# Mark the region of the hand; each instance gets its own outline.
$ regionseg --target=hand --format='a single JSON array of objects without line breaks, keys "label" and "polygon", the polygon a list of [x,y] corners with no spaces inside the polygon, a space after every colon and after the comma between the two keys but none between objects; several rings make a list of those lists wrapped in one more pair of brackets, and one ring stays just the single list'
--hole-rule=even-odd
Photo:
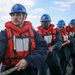
[{"label": "hand", "polygon": [[28,65],[27,61],[24,59],[20,60],[16,65],[16,67],[18,67],[17,71],[18,70],[19,71],[25,69]]},{"label": "hand", "polygon": [[49,52],[51,52],[52,53],[55,47],[56,46],[52,46],[48,48]]},{"label": "hand", "polygon": [[70,40],[67,40],[66,42],[61,45],[63,46],[70,43]]},{"label": "hand", "polygon": [[70,42],[70,40],[67,40],[68,45]]}]

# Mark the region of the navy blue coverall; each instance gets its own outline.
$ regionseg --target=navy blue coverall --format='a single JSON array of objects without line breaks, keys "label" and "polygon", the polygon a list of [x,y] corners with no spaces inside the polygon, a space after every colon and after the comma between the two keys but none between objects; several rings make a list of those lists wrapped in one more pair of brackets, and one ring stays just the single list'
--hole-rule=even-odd
[{"label": "navy blue coverall", "polygon": [[49,51],[49,53],[46,60],[43,64],[39,66],[39,73],[40,71],[39,75],[47,75],[47,71],[49,67],[49,69],[50,75],[63,75],[60,63],[59,54],[60,49],[62,44],[62,42],[60,34],[58,30],[56,30],[56,41],[52,41],[52,45],[55,45],[55,48],[51,54]]},{"label": "navy blue coverall", "polygon": [[[36,44],[36,50],[31,54],[24,58],[28,63],[29,64],[27,68],[24,70],[19,71],[15,71],[8,75],[37,75],[37,68],[39,65],[40,64],[44,62],[46,58],[48,53],[48,49],[47,44],[43,38],[34,30],[33,30]],[[7,33],[4,29],[4,31],[1,31],[0,34],[0,62],[2,62],[5,52],[8,47],[7,42],[8,44],[8,40]],[[9,67],[5,67],[3,65],[1,71],[5,71],[5,70],[9,69]],[[10,66],[10,68],[11,68],[11,67]]]}]

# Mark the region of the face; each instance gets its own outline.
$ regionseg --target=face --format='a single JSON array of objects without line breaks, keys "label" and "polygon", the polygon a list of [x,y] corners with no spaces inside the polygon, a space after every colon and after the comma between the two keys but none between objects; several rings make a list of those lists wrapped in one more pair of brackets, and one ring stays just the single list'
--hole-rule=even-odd
[{"label": "face", "polygon": [[17,26],[21,26],[24,22],[25,18],[26,20],[26,15],[25,17],[23,13],[12,13],[11,16],[11,20],[13,24]]},{"label": "face", "polygon": [[72,28],[75,28],[75,25],[70,24],[71,29]]},{"label": "face", "polygon": [[58,26],[58,27],[60,31],[64,31],[64,27]]},{"label": "face", "polygon": [[44,29],[48,29],[48,28],[50,25],[50,21],[43,21],[45,22],[41,22],[41,24]]}]

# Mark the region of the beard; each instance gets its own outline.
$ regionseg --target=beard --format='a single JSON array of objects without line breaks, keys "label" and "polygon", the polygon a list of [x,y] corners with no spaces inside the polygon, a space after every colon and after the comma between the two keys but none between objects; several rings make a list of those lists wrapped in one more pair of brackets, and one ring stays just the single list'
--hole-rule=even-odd
[{"label": "beard", "polygon": [[49,25],[50,24],[44,24],[41,26],[45,29],[48,29]]}]

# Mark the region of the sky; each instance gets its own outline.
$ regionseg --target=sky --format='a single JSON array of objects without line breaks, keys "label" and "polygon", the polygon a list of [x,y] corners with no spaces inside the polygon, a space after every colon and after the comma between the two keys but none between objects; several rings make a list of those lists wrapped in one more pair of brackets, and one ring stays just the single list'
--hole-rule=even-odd
[{"label": "sky", "polygon": [[0,30],[2,30],[6,27],[4,27],[6,22],[11,20],[11,16],[9,14],[11,11],[12,6],[17,3],[23,4],[25,6],[28,16],[27,14],[27,19],[25,20],[30,21],[31,21],[34,28],[37,30],[37,28],[40,24],[40,19],[43,14],[47,14],[50,15],[51,19],[51,23],[55,25],[56,26],[58,21],[60,20],[64,20],[66,24],[67,25],[68,25],[71,19],[75,19],[75,0],[0,0]]}]

